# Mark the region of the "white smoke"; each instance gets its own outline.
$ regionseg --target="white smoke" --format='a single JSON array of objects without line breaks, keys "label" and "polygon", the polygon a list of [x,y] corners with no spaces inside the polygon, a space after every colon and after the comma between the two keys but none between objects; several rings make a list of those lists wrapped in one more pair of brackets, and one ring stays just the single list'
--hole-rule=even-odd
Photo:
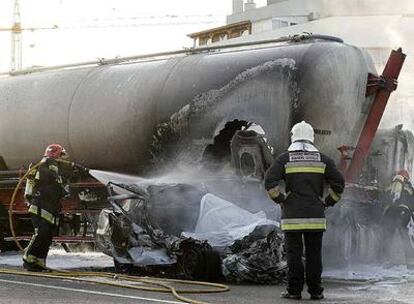
[{"label": "white smoke", "polygon": [[[414,80],[414,60],[412,52],[414,48],[414,6],[414,1],[410,0],[343,0],[339,1],[325,0],[312,0],[313,6],[321,18],[338,17],[337,21],[349,26],[352,30],[341,32],[346,35],[342,38],[347,42],[366,49],[373,59],[377,68],[378,74],[382,74],[385,64],[392,49],[402,48],[403,52],[407,54],[407,58],[399,78],[399,87],[392,95],[381,123],[381,128],[391,128],[399,124],[403,124],[405,129],[414,131],[414,122],[412,118],[414,113],[414,88],[412,84]],[[330,34],[331,28],[326,28],[326,32]],[[332,31],[332,35],[337,34]]]}]

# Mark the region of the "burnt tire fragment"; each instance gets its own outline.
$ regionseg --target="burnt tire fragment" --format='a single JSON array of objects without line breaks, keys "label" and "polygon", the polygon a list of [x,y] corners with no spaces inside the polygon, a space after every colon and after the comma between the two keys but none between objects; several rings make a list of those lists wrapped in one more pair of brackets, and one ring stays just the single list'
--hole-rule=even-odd
[{"label": "burnt tire fragment", "polygon": [[134,269],[133,264],[129,264],[118,262],[115,258],[114,261],[114,265],[115,271],[116,273],[125,274],[132,274]]},{"label": "burnt tire fragment", "polygon": [[212,281],[217,280],[221,275],[221,261],[218,253],[213,250],[211,246],[206,243],[199,244],[190,243],[181,245],[182,254],[179,258],[178,263],[179,267],[183,273],[186,279],[192,279],[199,280]]}]

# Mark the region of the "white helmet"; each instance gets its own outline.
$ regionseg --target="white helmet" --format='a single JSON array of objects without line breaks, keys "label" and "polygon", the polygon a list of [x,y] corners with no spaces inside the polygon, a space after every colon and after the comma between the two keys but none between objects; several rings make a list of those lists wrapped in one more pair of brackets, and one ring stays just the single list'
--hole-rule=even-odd
[{"label": "white helmet", "polygon": [[294,143],[295,141],[304,140],[308,141],[312,143],[314,142],[314,131],[311,125],[307,123],[304,121],[301,122],[294,125],[291,131],[291,142]]}]

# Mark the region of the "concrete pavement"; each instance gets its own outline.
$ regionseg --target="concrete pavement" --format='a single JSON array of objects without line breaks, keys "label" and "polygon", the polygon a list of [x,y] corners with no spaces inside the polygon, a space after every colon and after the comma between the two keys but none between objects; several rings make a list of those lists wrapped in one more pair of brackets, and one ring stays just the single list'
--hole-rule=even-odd
[{"label": "concrete pavement", "polygon": [[[6,275],[0,274],[0,303],[10,304],[65,303],[70,304],[123,303],[127,304],[132,303],[180,303],[172,295],[159,293],[137,291],[93,284],[61,280]],[[325,282],[326,298],[320,303],[353,303],[357,304],[388,303],[409,304],[414,303],[414,282],[383,281],[374,283],[364,282]],[[231,292],[218,294],[198,295],[187,294],[186,297],[211,303],[242,304],[261,303],[265,304],[276,303],[292,303],[311,302],[307,293],[303,293],[304,300],[298,301],[279,299],[280,292],[284,290],[284,286],[231,285]]]}]

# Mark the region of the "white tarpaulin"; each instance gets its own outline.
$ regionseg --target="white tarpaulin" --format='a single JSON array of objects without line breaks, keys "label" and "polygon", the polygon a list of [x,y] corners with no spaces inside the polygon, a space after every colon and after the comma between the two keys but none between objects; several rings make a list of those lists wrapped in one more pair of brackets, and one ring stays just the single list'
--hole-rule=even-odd
[{"label": "white tarpaulin", "polygon": [[218,197],[210,193],[208,193],[202,197],[200,208],[200,212],[194,233],[187,232],[183,232],[183,236],[190,237],[200,240],[206,240],[214,247],[222,247],[232,245],[236,240],[241,239],[245,236],[249,235],[258,225],[274,225],[278,227],[280,223],[267,219],[265,213],[261,211],[257,213],[252,213],[239,207],[232,203]]}]

